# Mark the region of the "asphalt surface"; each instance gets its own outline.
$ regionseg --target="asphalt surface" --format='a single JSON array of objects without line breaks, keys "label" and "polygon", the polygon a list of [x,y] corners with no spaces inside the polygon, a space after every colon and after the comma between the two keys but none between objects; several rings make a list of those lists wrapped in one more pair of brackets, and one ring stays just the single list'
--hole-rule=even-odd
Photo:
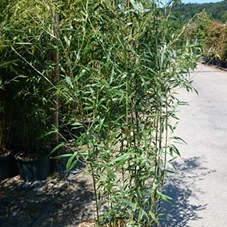
[{"label": "asphalt surface", "polygon": [[195,71],[191,75],[194,81],[194,86],[197,90],[199,95],[180,90],[180,99],[189,103],[189,105],[180,107],[178,115],[180,120],[176,134],[186,141],[187,145],[178,144],[182,156],[174,162],[178,170],[177,174],[169,175],[165,188],[166,193],[173,197],[173,201],[171,206],[165,205],[164,206],[168,213],[167,217],[163,218],[161,227],[227,227],[227,72],[210,66],[199,64]]}]

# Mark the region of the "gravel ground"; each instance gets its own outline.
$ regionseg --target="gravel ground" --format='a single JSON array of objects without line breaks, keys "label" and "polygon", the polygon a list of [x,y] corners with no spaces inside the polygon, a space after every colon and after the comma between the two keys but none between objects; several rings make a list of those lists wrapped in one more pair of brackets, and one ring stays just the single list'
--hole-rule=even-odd
[{"label": "gravel ground", "polygon": [[91,177],[75,170],[68,174],[63,172],[49,177],[48,180],[31,183],[25,183],[18,176],[11,179],[7,179],[1,182],[0,183],[0,227],[52,227],[50,226],[59,227],[91,226],[93,225],[88,223],[94,219],[94,206]]}]

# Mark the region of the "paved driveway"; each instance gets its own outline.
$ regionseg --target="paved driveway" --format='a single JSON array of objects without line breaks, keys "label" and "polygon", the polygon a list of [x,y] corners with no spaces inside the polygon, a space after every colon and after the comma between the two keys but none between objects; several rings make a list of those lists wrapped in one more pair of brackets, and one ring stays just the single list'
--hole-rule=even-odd
[{"label": "paved driveway", "polygon": [[166,192],[173,197],[173,206],[164,206],[168,211],[168,218],[162,222],[162,227],[227,227],[227,72],[211,67],[205,65],[199,64],[197,68],[192,74],[194,81],[194,87],[198,90],[199,95],[182,91],[180,93],[181,100],[189,102],[189,106],[182,106],[178,115],[181,120],[178,127],[177,134],[187,142],[187,145],[177,145],[180,149],[182,158],[177,160],[175,164],[177,165],[179,172],[177,176],[169,176],[168,181],[165,187]]}]

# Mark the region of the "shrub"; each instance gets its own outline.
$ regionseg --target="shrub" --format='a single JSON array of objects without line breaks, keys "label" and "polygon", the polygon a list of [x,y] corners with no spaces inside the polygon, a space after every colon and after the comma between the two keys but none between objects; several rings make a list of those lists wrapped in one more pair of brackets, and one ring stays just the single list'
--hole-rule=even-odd
[{"label": "shrub", "polygon": [[[56,118],[60,106],[60,117],[63,122],[70,123],[75,131],[80,131],[67,147],[72,150],[66,167],[71,170],[78,160],[85,163],[88,171],[92,174],[95,194],[97,218],[98,225],[107,223],[112,227],[123,220],[124,226],[151,226],[158,222],[159,204],[161,200],[170,200],[167,196],[163,195],[160,188],[164,181],[169,156],[174,157],[180,153],[173,142],[180,139],[172,135],[175,128],[171,123],[172,118],[177,120],[175,109],[180,102],[176,94],[176,88],[183,87],[188,90],[192,89],[191,81],[188,73],[190,69],[195,67],[199,56],[195,56],[198,50],[197,45],[181,39],[182,31],[175,33],[169,25],[169,8],[174,2],[170,2],[163,8],[160,2],[144,0],[140,1],[128,0],[118,1],[102,0],[94,1],[90,0],[64,1],[43,1],[39,0],[27,1],[19,1],[9,9],[10,13],[2,24],[5,44],[9,55],[19,59],[16,65],[11,64],[11,72],[18,76],[24,75],[15,88],[15,97],[21,107],[23,99],[26,104],[20,113],[24,115],[24,121],[33,114],[35,122],[41,122],[45,129],[49,125],[51,113],[47,106],[53,107]],[[27,108],[34,103],[34,109]],[[60,15],[60,21],[55,19]],[[55,78],[57,70],[59,74]]]}]

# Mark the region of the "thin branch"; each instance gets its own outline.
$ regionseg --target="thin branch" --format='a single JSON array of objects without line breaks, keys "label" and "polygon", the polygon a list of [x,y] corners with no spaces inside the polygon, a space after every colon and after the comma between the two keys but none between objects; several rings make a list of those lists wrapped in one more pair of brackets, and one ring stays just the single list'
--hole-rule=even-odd
[{"label": "thin branch", "polygon": [[36,68],[22,56],[14,47],[11,47],[14,52],[24,61],[34,70],[41,76],[49,83],[52,85],[50,86],[54,86],[52,82]]}]

